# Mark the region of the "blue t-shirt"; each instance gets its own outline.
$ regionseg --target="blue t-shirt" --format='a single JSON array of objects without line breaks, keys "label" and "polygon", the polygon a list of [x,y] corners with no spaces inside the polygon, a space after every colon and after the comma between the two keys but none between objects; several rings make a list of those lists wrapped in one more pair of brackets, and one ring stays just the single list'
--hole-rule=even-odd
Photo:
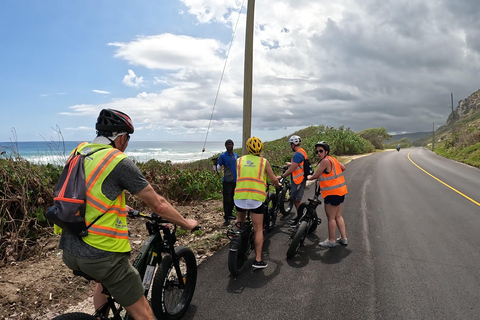
[{"label": "blue t-shirt", "polygon": [[293,156],[292,162],[297,163],[299,164],[303,162],[305,158],[301,152],[296,152]]},{"label": "blue t-shirt", "polygon": [[[233,152],[231,156],[227,151],[223,153],[219,156],[218,162],[218,166],[224,166],[229,167],[232,172],[234,176],[234,181],[232,182],[236,182],[237,177],[236,168],[236,162],[238,158],[238,154],[237,154]],[[225,181],[225,177],[223,177],[223,181]]]}]

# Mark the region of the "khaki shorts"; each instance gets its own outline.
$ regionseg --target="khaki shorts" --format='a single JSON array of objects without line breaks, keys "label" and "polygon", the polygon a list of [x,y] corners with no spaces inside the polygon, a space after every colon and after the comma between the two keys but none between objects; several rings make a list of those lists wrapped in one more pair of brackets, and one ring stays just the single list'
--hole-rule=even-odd
[{"label": "khaki shorts", "polygon": [[101,282],[108,290],[118,303],[125,307],[127,307],[138,301],[144,293],[144,288],[139,273],[129,262],[130,253],[115,253],[104,258],[98,259],[85,259],[79,258],[63,250],[63,261],[69,268],[75,271],[80,271]]}]

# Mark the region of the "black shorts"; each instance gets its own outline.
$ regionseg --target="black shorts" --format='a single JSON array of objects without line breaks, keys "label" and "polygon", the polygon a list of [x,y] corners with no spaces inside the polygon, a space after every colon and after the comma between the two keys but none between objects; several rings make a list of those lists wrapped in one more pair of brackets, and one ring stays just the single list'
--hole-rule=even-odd
[{"label": "black shorts", "polygon": [[337,206],[344,202],[345,196],[331,195],[324,198],[324,203],[326,204],[330,204],[334,206]]},{"label": "black shorts", "polygon": [[250,211],[250,213],[260,214],[264,214],[265,210],[264,208],[265,208],[263,204],[258,207],[254,209],[244,209],[239,207],[235,205],[237,212],[243,212]]}]

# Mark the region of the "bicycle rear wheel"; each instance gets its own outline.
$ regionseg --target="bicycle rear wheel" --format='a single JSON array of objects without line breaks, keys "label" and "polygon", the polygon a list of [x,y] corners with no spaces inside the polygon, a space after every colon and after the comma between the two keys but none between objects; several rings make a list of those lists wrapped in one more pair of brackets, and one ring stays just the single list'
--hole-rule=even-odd
[{"label": "bicycle rear wheel", "polygon": [[53,318],[53,320],[96,320],[96,318],[90,314],[80,313],[76,312],[78,313],[69,313],[57,316],[58,317]]},{"label": "bicycle rear wheel", "polygon": [[290,198],[290,187],[288,186],[283,186],[281,193],[280,191],[279,204],[280,211],[284,216],[289,215],[293,207],[293,202]]},{"label": "bicycle rear wheel", "polygon": [[[179,263],[181,273],[179,276],[175,269],[173,258],[169,255],[164,256],[160,263],[156,272],[152,287],[152,294],[151,305],[156,318],[161,319],[180,319],[187,310],[193,297],[195,289],[197,276],[197,267],[195,255],[188,247],[178,246],[175,250]],[[184,284],[183,288],[179,285],[182,281]]]},{"label": "bicycle rear wheel", "polygon": [[228,259],[228,267],[229,271],[232,276],[236,276],[240,275],[245,265],[245,263],[248,257],[247,254],[249,250],[247,247],[249,244],[244,237],[249,236],[244,233],[241,233],[236,241],[238,241],[238,245],[237,250],[229,250]]},{"label": "bicycle rear wheel", "polygon": [[308,226],[306,221],[301,221],[292,238],[292,240],[287,251],[287,259],[294,257],[297,250],[300,244],[304,239],[306,235]]}]

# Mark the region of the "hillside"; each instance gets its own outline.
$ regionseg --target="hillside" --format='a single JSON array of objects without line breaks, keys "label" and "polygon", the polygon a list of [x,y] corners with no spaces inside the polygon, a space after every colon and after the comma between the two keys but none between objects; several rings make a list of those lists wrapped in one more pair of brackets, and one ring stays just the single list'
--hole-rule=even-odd
[{"label": "hillside", "polygon": [[[419,140],[427,138],[432,136],[432,131],[428,132],[423,132],[407,133],[403,134],[391,135],[392,138],[383,142],[386,144],[396,141],[398,141],[404,138],[408,138],[408,139],[413,142],[411,143],[416,146],[417,145],[415,142]],[[420,146],[422,144],[417,144]]]},{"label": "hillside", "polygon": [[446,124],[435,130],[434,138],[432,147],[432,138],[424,138],[423,145],[433,149],[436,153],[445,157],[471,165],[480,168],[480,90],[478,90],[466,98],[460,100],[457,107],[447,120]]}]

